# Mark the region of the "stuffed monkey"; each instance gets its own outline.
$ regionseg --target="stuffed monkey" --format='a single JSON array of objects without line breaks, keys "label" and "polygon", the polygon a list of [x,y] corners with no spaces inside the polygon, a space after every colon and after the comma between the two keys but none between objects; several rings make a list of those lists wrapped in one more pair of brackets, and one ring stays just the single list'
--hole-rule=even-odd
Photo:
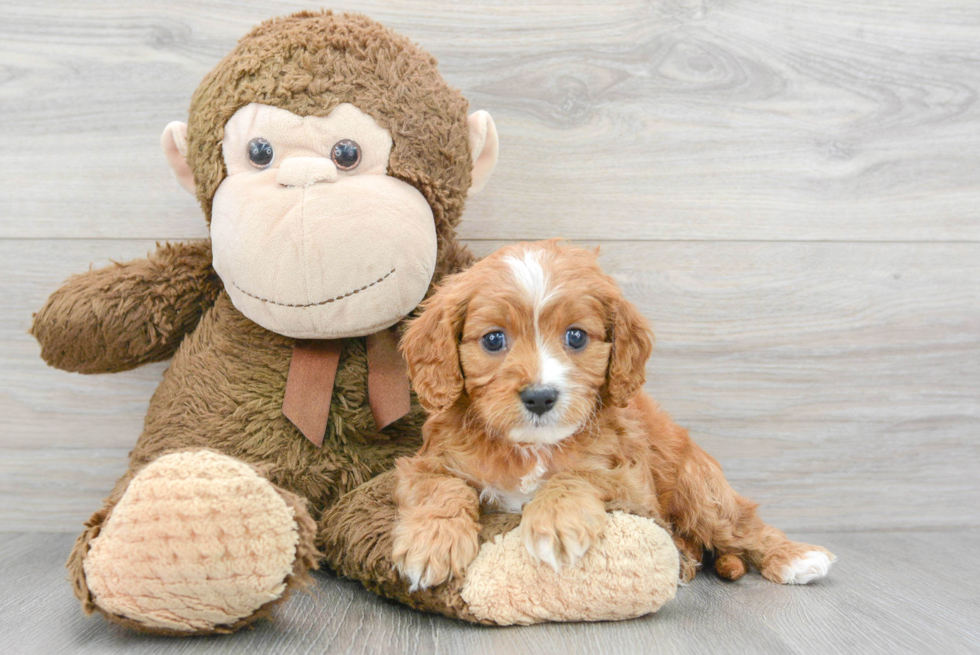
[{"label": "stuffed monkey", "polygon": [[473,621],[499,624],[630,617],[653,611],[673,596],[678,572],[677,553],[665,531],[645,519],[616,513],[595,556],[561,575],[531,562],[515,534],[519,516],[497,515],[484,525],[484,548],[465,578],[414,594],[392,569],[390,532],[395,520],[390,473],[394,459],[417,451],[423,417],[396,349],[401,324],[441,278],[470,264],[473,256],[454,237],[465,199],[484,185],[497,160],[497,135],[485,111],[467,115],[467,101],[441,78],[434,59],[411,42],[363,16],[306,12],[260,24],[207,76],[192,98],[188,123],[170,123],[163,134],[163,150],[179,183],[197,196],[210,227],[210,240],[162,246],[147,258],[74,276],[52,295],[35,317],[33,330],[47,364],[79,373],[114,372],[173,357],[149,409],[126,472],[78,538],[67,565],[83,610],[144,632],[183,635],[233,631],[266,615],[322,563],[380,593],[415,607]]}]

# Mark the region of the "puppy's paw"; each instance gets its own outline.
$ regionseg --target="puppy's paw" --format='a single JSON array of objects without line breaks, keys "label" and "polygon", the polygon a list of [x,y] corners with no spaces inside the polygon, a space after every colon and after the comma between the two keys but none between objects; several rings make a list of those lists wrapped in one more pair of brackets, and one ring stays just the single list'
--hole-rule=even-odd
[{"label": "puppy's paw", "polygon": [[567,496],[544,501],[534,500],[525,507],[520,527],[523,543],[532,557],[548,564],[557,571],[564,565],[574,566],[595,542],[600,539],[607,520],[604,504],[593,496]]},{"label": "puppy's paw", "polygon": [[836,556],[826,551],[812,550],[793,560],[781,569],[781,583],[786,584],[805,584],[824,577],[828,574],[832,564],[836,561]]},{"label": "puppy's paw", "polygon": [[431,518],[427,520],[403,519],[398,523],[394,531],[393,558],[394,564],[399,573],[410,582],[410,592],[428,588],[444,583],[453,576],[460,577],[479,552],[478,534],[480,529],[478,524],[467,516],[450,518]]},{"label": "puppy's paw", "polygon": [[717,554],[714,564],[715,571],[721,578],[732,581],[738,580],[746,574],[747,570],[745,562],[739,555],[732,553]]},{"label": "puppy's paw", "polygon": [[784,584],[806,584],[827,576],[832,565],[838,559],[833,553],[821,547],[795,543],[792,553],[782,553],[778,556],[768,558],[762,568],[763,576],[773,582]]},{"label": "puppy's paw", "polygon": [[683,585],[689,584],[696,576],[702,565],[702,561],[693,559],[682,551],[679,552],[680,558],[679,583]]}]

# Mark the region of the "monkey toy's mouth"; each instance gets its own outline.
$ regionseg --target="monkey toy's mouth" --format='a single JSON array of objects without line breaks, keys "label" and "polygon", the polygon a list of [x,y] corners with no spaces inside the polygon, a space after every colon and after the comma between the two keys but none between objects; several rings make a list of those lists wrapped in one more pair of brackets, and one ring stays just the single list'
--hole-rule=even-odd
[{"label": "monkey toy's mouth", "polygon": [[265,303],[283,307],[296,308],[316,307],[343,300],[382,283],[395,274],[397,268],[392,268],[389,272],[377,279],[356,289],[347,292],[339,296],[331,297],[321,301],[302,304],[296,303],[288,303],[280,302],[253,294],[242,288],[236,283],[232,281],[232,285],[239,291],[247,296]]}]

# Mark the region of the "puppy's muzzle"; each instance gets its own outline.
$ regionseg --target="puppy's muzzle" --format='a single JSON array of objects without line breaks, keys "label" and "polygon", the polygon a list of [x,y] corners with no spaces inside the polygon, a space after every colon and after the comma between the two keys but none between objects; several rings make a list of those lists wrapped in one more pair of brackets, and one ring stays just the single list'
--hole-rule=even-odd
[{"label": "puppy's muzzle", "polygon": [[558,397],[558,391],[553,387],[539,386],[535,385],[526,387],[518,393],[525,407],[531,412],[539,416],[548,412],[554,407]]}]

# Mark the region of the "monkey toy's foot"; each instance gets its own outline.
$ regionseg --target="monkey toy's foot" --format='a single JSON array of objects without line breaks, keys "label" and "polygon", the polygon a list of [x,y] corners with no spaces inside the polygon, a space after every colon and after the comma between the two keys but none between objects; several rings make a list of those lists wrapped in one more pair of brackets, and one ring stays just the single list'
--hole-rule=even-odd
[{"label": "monkey toy's foot", "polygon": [[96,535],[84,545],[84,534],[69,565],[77,556],[83,559],[75,586],[83,591],[87,610],[95,609],[113,621],[147,632],[174,634],[228,632],[253,621],[286,596],[287,588],[308,577],[308,569],[317,555],[312,545],[313,523],[299,498],[280,490],[245,463],[213,451],[195,450],[164,455],[139,471],[99,528],[88,532]]},{"label": "monkey toy's foot", "polygon": [[469,612],[479,620],[501,625],[528,624],[546,621],[579,621],[618,620],[642,616],[657,610],[674,597],[677,588],[679,565],[678,552],[669,534],[652,520],[614,511],[608,517],[602,538],[574,565],[555,570],[551,565],[537,560],[527,549],[520,528],[485,542],[478,556],[470,566],[460,592]]}]

